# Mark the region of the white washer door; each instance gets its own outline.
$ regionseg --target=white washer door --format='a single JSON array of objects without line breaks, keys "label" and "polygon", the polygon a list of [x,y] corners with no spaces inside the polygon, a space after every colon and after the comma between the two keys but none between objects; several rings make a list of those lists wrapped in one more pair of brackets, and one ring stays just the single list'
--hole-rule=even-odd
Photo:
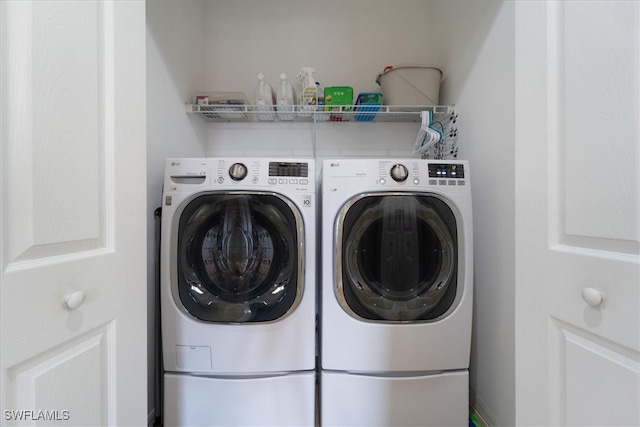
[{"label": "white washer door", "polygon": [[302,221],[298,209],[287,199],[276,194],[247,193],[215,193],[202,195],[189,202],[180,216],[177,244],[177,284],[180,303],[193,316],[203,321],[228,323],[267,322],[283,318],[297,306],[302,294]]},{"label": "white washer door", "polygon": [[338,216],[337,237],[337,262],[338,268],[337,293],[340,304],[346,311],[356,318],[379,321],[424,321],[440,317],[453,305],[457,290],[458,245],[455,214],[446,202],[434,195],[395,193],[363,195],[345,205]]}]

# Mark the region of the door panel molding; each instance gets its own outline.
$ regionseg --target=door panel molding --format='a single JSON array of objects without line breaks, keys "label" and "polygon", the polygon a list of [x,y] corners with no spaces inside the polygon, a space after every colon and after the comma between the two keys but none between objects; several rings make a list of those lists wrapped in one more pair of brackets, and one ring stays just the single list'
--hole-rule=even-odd
[{"label": "door panel molding", "polygon": [[[515,18],[516,53],[516,425],[639,425],[640,377],[640,313],[638,309],[640,268],[640,133],[637,120],[640,109],[640,3],[619,1],[517,2]],[[622,389],[625,396],[617,401]]]},{"label": "door panel molding", "polygon": [[[2,13],[9,37],[2,37],[7,60],[3,61],[2,184],[7,209],[3,219],[3,267],[10,271],[112,252],[114,223],[113,203],[109,198],[114,186],[110,165],[113,161],[114,141],[114,43],[113,6],[112,2],[85,2],[74,4],[63,2],[4,2]],[[8,144],[17,140],[20,144]]]},{"label": "door panel molding", "polygon": [[[622,254],[637,254],[640,250],[640,173],[637,166],[640,153],[637,144],[630,142],[640,138],[637,120],[640,110],[638,98],[640,68],[637,54],[640,43],[639,8],[636,2],[551,2],[548,11],[548,96],[547,117],[549,125],[549,161],[553,166],[549,184],[551,225],[550,243]],[[607,28],[596,32],[589,30],[597,27]]]},{"label": "door panel molding", "polygon": [[[116,1],[112,0],[72,1],[52,0],[10,2],[0,1],[0,195],[0,318],[0,383],[0,411],[7,425],[38,424],[39,420],[78,425],[144,425],[147,419],[146,276],[146,119],[145,0]],[[6,419],[7,411],[22,411],[22,422],[10,417]]]},{"label": "door panel molding", "polygon": [[[552,397],[559,403],[551,415],[551,424],[556,425],[627,425],[630,420],[636,419],[635,425],[640,424],[640,413],[633,412],[640,398],[640,353],[635,350],[571,325],[559,319],[551,318],[550,327],[550,337],[557,337],[551,347],[551,377],[555,383],[549,390],[556,395]],[[585,405],[584,401],[591,402],[599,402],[599,405]],[[595,382],[598,386],[592,387]]]},{"label": "door panel molding", "polygon": [[[27,420],[36,416],[55,417],[54,420],[63,421],[69,420],[75,425],[92,425],[99,419],[102,425],[113,425],[115,421],[115,400],[113,394],[116,388],[115,365],[116,356],[115,347],[115,320],[100,326],[69,341],[46,351],[9,369],[7,373],[10,405],[17,413],[13,414],[13,418],[18,418],[21,410],[27,412],[22,414]],[[81,389],[67,389],[64,393],[60,393],[59,384],[71,383],[84,384]],[[44,414],[37,413],[44,410]]]}]

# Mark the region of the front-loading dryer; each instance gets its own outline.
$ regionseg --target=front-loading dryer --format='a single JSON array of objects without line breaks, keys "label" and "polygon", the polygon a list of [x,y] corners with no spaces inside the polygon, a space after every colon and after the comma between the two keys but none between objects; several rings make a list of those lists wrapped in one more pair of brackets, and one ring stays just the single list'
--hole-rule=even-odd
[{"label": "front-loading dryer", "polygon": [[313,425],[315,402],[315,321],[316,309],[315,270],[315,162],[303,159],[233,158],[167,159],[163,197],[161,252],[161,305],[164,377],[164,426],[221,425],[290,426]]},{"label": "front-loading dryer", "polygon": [[470,355],[472,319],[472,217],[469,164],[464,161],[405,159],[339,159],[322,161],[322,209],[321,340],[321,419],[324,426],[460,426],[468,423],[468,371]]}]

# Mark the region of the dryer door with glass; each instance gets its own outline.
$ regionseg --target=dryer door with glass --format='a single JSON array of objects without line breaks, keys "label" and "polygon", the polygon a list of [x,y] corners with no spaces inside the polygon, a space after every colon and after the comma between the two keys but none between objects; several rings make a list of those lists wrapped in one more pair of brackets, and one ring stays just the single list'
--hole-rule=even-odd
[{"label": "dryer door with glass", "polygon": [[303,225],[299,210],[286,198],[274,193],[235,192],[203,194],[190,201],[180,215],[177,238],[177,293],[175,287],[173,292],[177,304],[195,318],[208,322],[235,323],[276,321],[283,318],[295,309],[302,295]]},{"label": "dryer door with glass", "polygon": [[410,321],[429,321],[443,316],[454,304],[458,290],[457,275],[459,250],[455,215],[450,205],[443,199],[435,195],[416,193],[382,193],[363,195],[346,203],[339,213],[336,231],[337,298],[342,308],[354,317],[371,321],[405,322]]}]

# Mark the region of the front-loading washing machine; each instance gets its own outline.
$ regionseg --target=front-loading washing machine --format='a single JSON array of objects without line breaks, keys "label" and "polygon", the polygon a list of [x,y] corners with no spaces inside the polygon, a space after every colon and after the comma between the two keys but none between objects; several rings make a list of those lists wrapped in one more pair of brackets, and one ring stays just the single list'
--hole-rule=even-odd
[{"label": "front-loading washing machine", "polygon": [[462,161],[407,159],[339,159],[322,161],[322,236],[320,373],[321,421],[324,426],[461,426],[468,425],[468,372],[471,346],[473,277],[472,228],[472,209],[469,163]]},{"label": "front-loading washing machine", "polygon": [[163,196],[161,247],[161,306],[164,377],[164,426],[211,426],[294,426],[313,425],[315,417],[315,318],[316,314],[315,163],[304,159],[233,158],[167,159]]}]

